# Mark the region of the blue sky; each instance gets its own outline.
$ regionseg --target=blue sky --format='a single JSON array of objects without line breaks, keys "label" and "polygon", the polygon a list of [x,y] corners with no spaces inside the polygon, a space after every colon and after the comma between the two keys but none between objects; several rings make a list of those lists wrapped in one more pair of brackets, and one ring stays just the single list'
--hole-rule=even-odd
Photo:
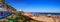
[{"label": "blue sky", "polygon": [[18,10],[21,9],[26,12],[60,12],[60,1],[58,0],[6,0],[6,3],[12,6]]}]

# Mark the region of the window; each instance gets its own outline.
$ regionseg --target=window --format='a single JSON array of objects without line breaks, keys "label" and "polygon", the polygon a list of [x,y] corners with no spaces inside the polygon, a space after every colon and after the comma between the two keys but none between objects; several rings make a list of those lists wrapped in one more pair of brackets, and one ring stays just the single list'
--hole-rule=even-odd
[{"label": "window", "polygon": [[0,16],[3,16],[3,12],[0,12]]},{"label": "window", "polygon": [[0,9],[2,9],[2,5],[0,3]]},{"label": "window", "polygon": [[1,12],[1,16],[3,16],[3,12]]}]

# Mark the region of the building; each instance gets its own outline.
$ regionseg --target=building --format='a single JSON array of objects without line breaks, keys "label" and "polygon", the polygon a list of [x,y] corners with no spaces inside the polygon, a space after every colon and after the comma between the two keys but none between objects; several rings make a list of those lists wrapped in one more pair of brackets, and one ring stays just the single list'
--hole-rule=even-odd
[{"label": "building", "polygon": [[[6,3],[5,4],[5,0],[0,0],[0,15],[2,15],[3,14],[5,17],[4,13],[5,14],[7,15],[9,14],[5,12],[9,12],[10,15],[10,12],[16,12],[16,9]],[[1,13],[2,13],[2,14],[1,14]]]},{"label": "building", "polygon": [[16,12],[16,9],[6,3],[5,4],[5,0],[0,0],[0,19],[1,21],[0,22],[4,20],[8,20],[4,18],[5,19],[1,19],[1,18],[6,17],[9,15],[10,17],[11,13],[12,12]]}]

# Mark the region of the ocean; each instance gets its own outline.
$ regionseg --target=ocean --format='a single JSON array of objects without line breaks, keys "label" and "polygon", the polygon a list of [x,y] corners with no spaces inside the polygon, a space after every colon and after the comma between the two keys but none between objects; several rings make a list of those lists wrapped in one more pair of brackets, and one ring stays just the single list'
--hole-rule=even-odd
[{"label": "ocean", "polygon": [[33,16],[45,15],[50,15],[48,14],[53,15],[60,16],[60,13],[47,13],[35,12],[31,12]]}]

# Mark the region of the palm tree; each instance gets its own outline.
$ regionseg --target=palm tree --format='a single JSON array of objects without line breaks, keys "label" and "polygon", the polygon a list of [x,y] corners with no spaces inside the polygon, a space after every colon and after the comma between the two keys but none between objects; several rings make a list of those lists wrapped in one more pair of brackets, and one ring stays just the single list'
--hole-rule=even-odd
[{"label": "palm tree", "polygon": [[8,12],[10,10],[16,12],[16,9],[13,7],[7,4],[6,4]]},{"label": "palm tree", "polygon": [[5,3],[5,0],[0,0],[0,3]]}]

